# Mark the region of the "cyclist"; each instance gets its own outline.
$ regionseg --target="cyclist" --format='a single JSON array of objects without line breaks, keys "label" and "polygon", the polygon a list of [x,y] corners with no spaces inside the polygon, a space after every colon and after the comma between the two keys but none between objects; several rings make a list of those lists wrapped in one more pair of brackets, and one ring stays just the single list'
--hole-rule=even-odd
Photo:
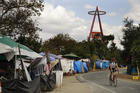
[{"label": "cyclist", "polygon": [[[119,68],[117,63],[116,62],[115,58],[112,58],[111,63],[109,67],[110,71],[110,79],[113,80],[114,83],[114,81],[116,77],[116,71],[119,71]],[[112,78],[112,73],[113,75],[113,79]]]}]

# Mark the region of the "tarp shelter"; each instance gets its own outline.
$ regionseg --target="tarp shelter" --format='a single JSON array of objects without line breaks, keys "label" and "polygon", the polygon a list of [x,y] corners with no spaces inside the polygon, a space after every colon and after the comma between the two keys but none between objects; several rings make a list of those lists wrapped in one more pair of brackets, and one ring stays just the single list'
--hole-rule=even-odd
[{"label": "tarp shelter", "polygon": [[64,73],[66,73],[70,71],[71,68],[72,72],[74,70],[74,66],[73,65],[74,60],[71,60],[63,58],[61,60],[62,69]]},{"label": "tarp shelter", "polygon": [[82,67],[83,63],[79,60],[80,61],[75,61],[74,64],[74,71],[78,73],[82,72]]},{"label": "tarp shelter", "polygon": [[15,54],[13,49],[7,45],[0,43],[0,60],[6,60],[10,61],[14,56],[14,54]]},{"label": "tarp shelter", "polygon": [[23,81],[19,80],[15,79],[15,80],[2,81],[2,87],[1,85],[2,89],[2,93],[42,93],[40,87],[40,77],[37,77],[36,79],[30,82],[29,82],[22,80]]},{"label": "tarp shelter", "polygon": [[50,53],[49,56],[55,58],[56,59],[60,59],[60,57],[54,54]]},{"label": "tarp shelter", "polygon": [[110,65],[110,61],[106,60],[104,62],[103,60],[102,67],[104,69],[105,69],[109,67]]},{"label": "tarp shelter", "polygon": [[88,68],[86,62],[83,62],[84,72],[88,72]]},{"label": "tarp shelter", "polygon": [[37,58],[33,60],[28,68],[30,68],[33,75],[34,74],[36,76],[44,75],[46,71],[46,66],[47,62],[46,61],[46,57],[45,56],[42,58]]},{"label": "tarp shelter", "polygon": [[96,68],[99,69],[105,69],[109,67],[110,63],[108,60],[102,61],[103,60],[100,60],[96,61]]},{"label": "tarp shelter", "polygon": [[29,48],[25,46],[14,41],[7,36],[4,36],[0,35],[0,43],[4,44],[8,46],[13,49],[14,49],[15,54],[18,55],[19,55],[18,44],[20,46],[21,54],[22,56],[26,56],[32,58],[33,59],[39,57],[43,57]]},{"label": "tarp shelter", "polygon": [[52,74],[46,75],[46,72],[47,68],[46,70],[47,61],[45,56],[42,58],[37,58],[34,60],[33,61],[29,67],[31,72],[30,73],[33,80],[36,76],[40,76],[40,84],[41,90],[46,91],[50,91],[54,89],[55,87],[55,82],[56,84],[55,79],[55,74]]},{"label": "tarp shelter", "polygon": [[101,69],[102,67],[102,60],[98,60],[97,62],[96,60],[96,69]]},{"label": "tarp shelter", "polygon": [[[49,56],[49,60],[52,61],[56,61],[54,60],[59,59],[59,57],[58,57],[54,54],[51,53],[47,56]],[[45,56],[47,55],[43,52],[40,52],[40,55]]]},{"label": "tarp shelter", "polygon": [[40,78],[40,86],[42,91],[51,91],[55,88],[56,82],[56,77],[55,73],[51,73],[53,74],[45,75],[41,75]]}]

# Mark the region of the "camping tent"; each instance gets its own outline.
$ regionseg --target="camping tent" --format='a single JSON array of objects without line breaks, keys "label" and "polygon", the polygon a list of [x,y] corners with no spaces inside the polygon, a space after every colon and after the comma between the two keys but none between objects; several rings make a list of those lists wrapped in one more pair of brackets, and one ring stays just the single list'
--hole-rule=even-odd
[{"label": "camping tent", "polygon": [[22,56],[26,56],[32,58],[33,59],[39,57],[43,57],[29,48],[25,46],[14,41],[8,37],[6,36],[2,36],[1,34],[0,39],[0,43],[4,44],[8,46],[13,49],[14,49],[15,54],[18,55],[19,55],[18,46],[19,45],[20,46],[21,54]]},{"label": "camping tent", "polygon": [[[59,58],[57,55],[50,53],[48,54],[51,65],[53,67],[58,63],[59,63],[60,56]],[[45,56],[47,55],[43,52],[41,52],[40,55]]]}]

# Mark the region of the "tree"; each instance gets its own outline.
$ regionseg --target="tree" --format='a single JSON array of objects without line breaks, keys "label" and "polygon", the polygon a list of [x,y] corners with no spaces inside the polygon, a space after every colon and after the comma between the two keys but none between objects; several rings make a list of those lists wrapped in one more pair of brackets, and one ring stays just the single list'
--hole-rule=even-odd
[{"label": "tree", "polygon": [[90,56],[90,52],[88,51],[89,49],[88,42],[86,40],[82,40],[84,41],[79,42],[78,41],[73,49],[73,53],[74,53],[82,58],[89,58]]},{"label": "tree", "polygon": [[124,33],[123,37],[123,41],[121,41],[121,43],[124,47],[123,56],[126,61],[127,59],[127,64],[131,64],[132,60],[131,61],[131,56],[132,56],[130,52],[132,45],[133,42],[135,38],[136,32],[135,34],[136,28],[133,24],[133,20],[127,18],[124,20],[124,24],[123,33]]},{"label": "tree", "polygon": [[19,37],[17,41],[17,42],[21,42],[20,43],[25,45],[34,51],[38,53],[42,52],[41,51],[42,43],[42,39],[40,39],[29,37]]},{"label": "tree", "polygon": [[49,51],[56,54],[64,54],[72,52],[74,47],[75,47],[76,41],[73,39],[67,34],[59,34],[55,36],[54,37],[49,39],[50,40],[45,41],[42,48],[43,51]]},{"label": "tree", "polygon": [[139,59],[140,53],[140,48],[139,50],[140,46],[140,37],[139,39],[140,33],[140,25],[136,26],[137,25],[133,25],[133,20],[126,18],[124,21],[124,26],[123,30],[124,34],[123,37],[123,41],[121,42],[124,47],[123,56],[124,57],[126,62],[127,62],[127,65],[137,66],[137,67],[139,66],[140,68],[140,57]]},{"label": "tree", "polygon": [[37,37],[36,31],[40,29],[36,26],[36,25],[32,19],[32,16],[40,15],[40,11],[43,9],[43,5],[41,1],[39,2],[38,2],[35,0],[32,2],[28,2],[25,0],[1,0],[0,5],[1,10],[0,13],[1,11],[0,22],[0,30],[2,34],[10,36],[15,38],[13,39],[16,39],[21,36],[29,37],[29,35],[35,37]]},{"label": "tree", "polygon": [[109,52],[108,46],[107,48],[109,41],[110,41],[114,40],[114,36],[112,35],[106,35],[108,36],[103,36],[102,39],[97,39],[95,38],[90,41],[89,42],[89,50],[90,48],[89,52],[90,50],[90,55],[93,56],[93,54],[98,56],[100,59],[105,58],[109,59],[108,58]]},{"label": "tree", "polygon": [[[26,1],[28,0],[1,0],[0,3],[0,33],[4,35],[8,35],[9,36],[16,41],[18,41],[18,42],[28,46],[29,47],[34,50],[38,50],[33,48],[36,48],[34,47],[29,46],[28,41],[34,41],[39,43],[38,41],[39,37],[37,32],[42,30],[39,28],[38,28],[36,23],[32,18],[32,16],[38,16],[42,13],[40,13],[43,9],[43,1],[39,0],[32,0],[29,2]],[[33,46],[35,46],[34,44]]]},{"label": "tree", "polygon": [[117,48],[116,44],[112,41],[111,40],[111,44],[109,48],[109,53],[108,51],[109,55],[108,57],[111,61],[111,58],[115,57],[116,60],[119,65],[122,64],[120,65],[124,64],[121,62],[123,62],[121,56],[122,51],[121,50]]},{"label": "tree", "polygon": [[132,56],[132,63],[136,65],[140,66],[140,25],[136,27],[135,33],[134,37],[135,35],[135,39],[134,39],[132,44],[131,47],[130,52]]}]

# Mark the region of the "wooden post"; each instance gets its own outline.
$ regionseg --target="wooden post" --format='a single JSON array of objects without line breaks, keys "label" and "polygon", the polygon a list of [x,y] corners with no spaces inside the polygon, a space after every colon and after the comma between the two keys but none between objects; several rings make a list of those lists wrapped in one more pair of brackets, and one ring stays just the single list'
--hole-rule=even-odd
[{"label": "wooden post", "polygon": [[137,68],[138,76],[139,78],[139,68],[137,64]]},{"label": "wooden post", "polygon": [[21,56],[20,45],[18,43],[18,47],[20,59],[21,63],[22,71],[21,71],[23,75],[23,79],[25,79],[24,71],[23,62]]},{"label": "wooden post", "polygon": [[95,72],[96,66],[96,62],[94,62],[93,71],[94,72]]},{"label": "wooden post", "polygon": [[24,69],[23,66],[23,62],[21,56],[20,45],[18,43],[18,47],[20,59],[22,68],[22,71]]}]

